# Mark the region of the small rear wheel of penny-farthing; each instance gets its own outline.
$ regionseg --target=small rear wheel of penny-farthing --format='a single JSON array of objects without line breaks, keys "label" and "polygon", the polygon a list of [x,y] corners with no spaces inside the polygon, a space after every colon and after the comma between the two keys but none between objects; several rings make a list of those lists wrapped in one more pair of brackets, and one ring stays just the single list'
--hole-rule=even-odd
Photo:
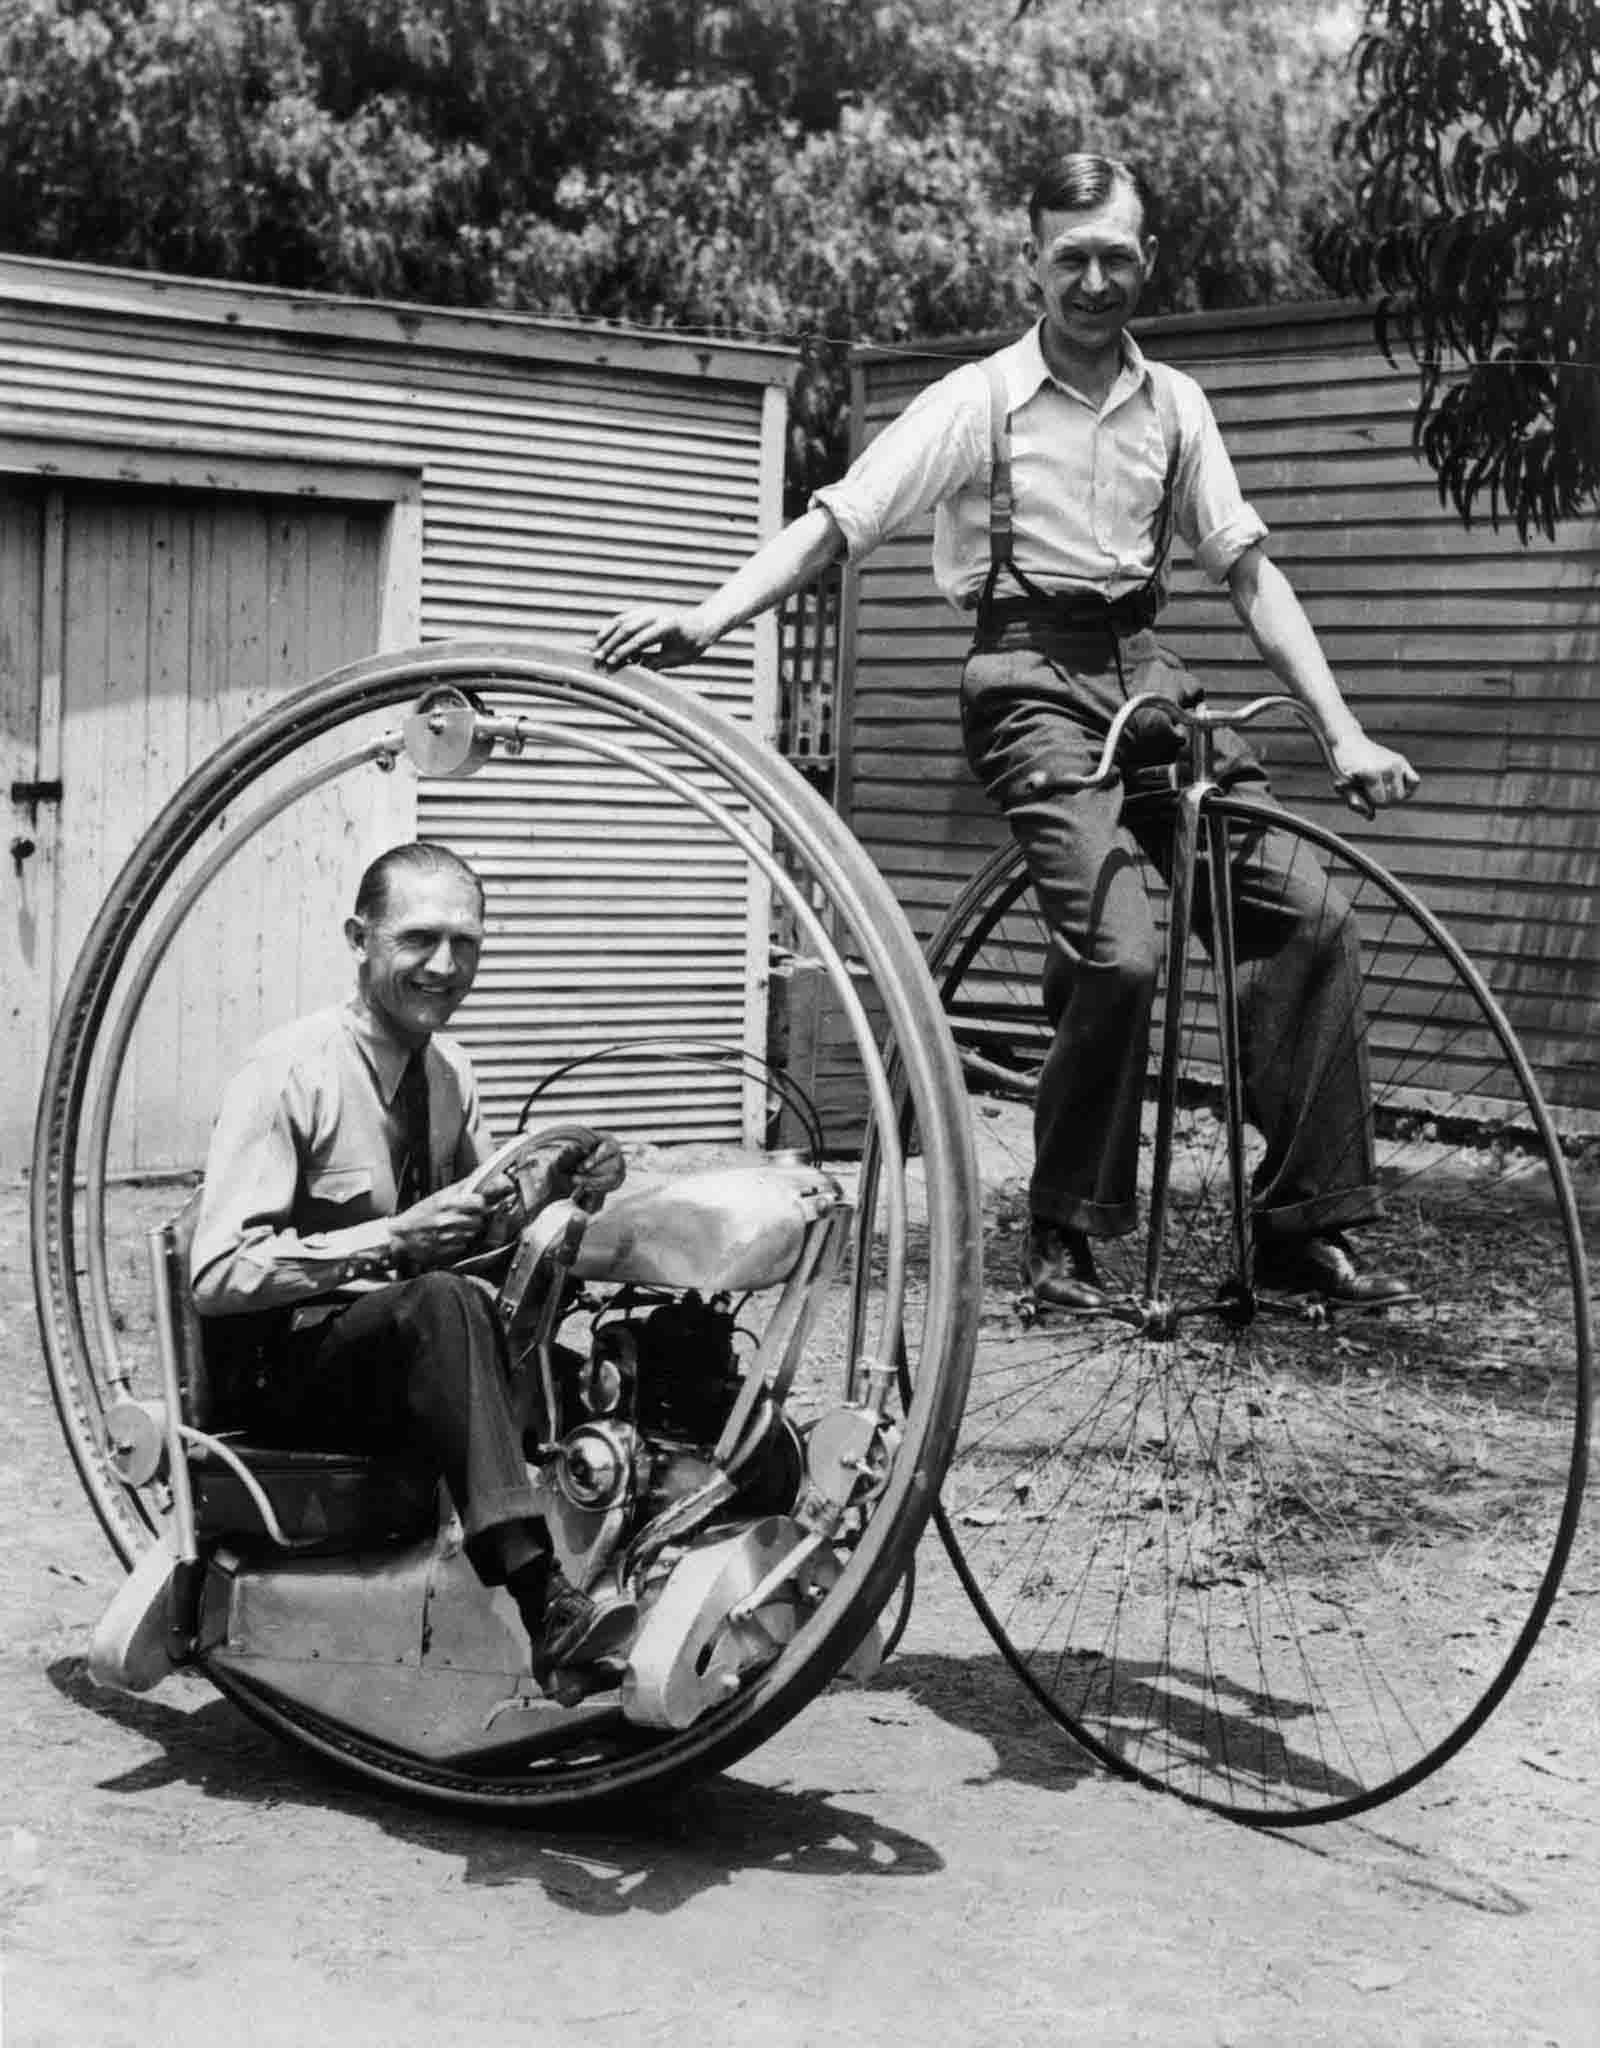
[{"label": "small rear wheel of penny-farthing", "polygon": [[[147,831],[110,891],[67,986],[49,1055],[33,1160],[32,1217],[36,1293],[52,1388],[77,1471],[119,1558],[132,1565],[163,1519],[159,1478],[129,1484],[130,1458],[107,1440],[106,1414],[126,1398],[159,1394],[146,1348],[130,1338],[106,1244],[107,1155],[120,1071],[141,1006],[184,920],[267,820],[291,808],[302,790],[341,774],[407,771],[400,722],[425,700],[444,708],[442,747],[479,717],[518,728],[499,773],[529,772],[526,829],[536,830],[540,782],[559,758],[594,785],[595,768],[677,805],[744,860],[738,889],[774,906],[789,985],[816,992],[845,1085],[887,1131],[891,1170],[879,1179],[865,1330],[844,1313],[845,1281],[822,1301],[790,1397],[801,1441],[807,1414],[847,1404],[889,1381],[905,1321],[907,1202],[892,1096],[876,1037],[885,1022],[900,1045],[922,1152],[925,1214],[918,1212],[915,1321],[905,1346],[907,1403],[873,1445],[885,1462],[845,1517],[792,1640],[687,1728],[661,1730],[585,1713],[504,1768],[443,1769],[363,1733],[358,1712],[340,1725],[291,1704],[239,1672],[200,1666],[250,1714],[295,1741],[385,1786],[460,1806],[539,1816],[664,1785],[732,1762],[789,1721],[846,1664],[904,1579],[933,1502],[965,1400],[980,1294],[976,1178],[960,1071],[922,955],[890,892],[838,818],[779,757],[692,692],[635,669],[607,675],[566,651],[527,644],[451,643],[358,663],[317,681],[246,726],[190,778]],[[296,756],[317,760],[295,785]]]},{"label": "small rear wheel of penny-farthing", "polygon": [[[1439,920],[1359,849],[1314,825],[1229,797],[1215,803],[1235,846],[1269,829],[1294,836],[1300,860],[1347,904],[1359,942],[1364,1045],[1384,1214],[1353,1239],[1367,1264],[1404,1275],[1414,1295],[1382,1313],[1355,1313],[1239,1284],[1217,1051],[1216,976],[1194,948],[1183,1009],[1160,1316],[1143,1303],[1153,1104],[1141,1148],[1140,1229],[1095,1247],[1114,1313],[1006,1312],[1026,1228],[1034,1085],[1048,1042],[1038,992],[1046,942],[1019,858],[1009,848],[975,878],[929,946],[929,961],[963,1063],[982,1140],[995,1343],[984,1339],[937,1519],[954,1565],[997,1647],[1046,1712],[1108,1768],[1255,1825],[1292,1826],[1358,1813],[1414,1785],[1466,1743],[1504,1695],[1542,1628],[1574,1536],[1585,1470],[1591,1360],[1590,1302],[1570,1175],[1554,1122],[1504,1014]],[[1166,904],[1152,879],[1153,914],[1164,929]]]}]

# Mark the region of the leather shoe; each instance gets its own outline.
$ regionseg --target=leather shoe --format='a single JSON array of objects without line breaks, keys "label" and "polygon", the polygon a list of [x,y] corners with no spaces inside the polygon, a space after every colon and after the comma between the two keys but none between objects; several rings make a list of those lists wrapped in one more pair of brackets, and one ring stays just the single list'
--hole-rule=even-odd
[{"label": "leather shoe", "polygon": [[1022,1263],[1022,1282],[1038,1304],[1083,1313],[1103,1310],[1110,1300],[1099,1279],[1088,1235],[1035,1217],[1031,1222]]},{"label": "leather shoe", "polygon": [[1315,1295],[1330,1303],[1357,1308],[1375,1308],[1416,1299],[1416,1290],[1400,1275],[1360,1268],[1346,1239],[1336,1232],[1264,1240],[1256,1248],[1256,1284],[1271,1291]]},{"label": "leather shoe", "polygon": [[542,1617],[532,1640],[532,1669],[535,1679],[546,1687],[558,1671],[594,1664],[621,1651],[632,1636],[638,1620],[637,1603],[622,1594],[600,1603],[570,1583],[558,1569],[552,1571]]}]

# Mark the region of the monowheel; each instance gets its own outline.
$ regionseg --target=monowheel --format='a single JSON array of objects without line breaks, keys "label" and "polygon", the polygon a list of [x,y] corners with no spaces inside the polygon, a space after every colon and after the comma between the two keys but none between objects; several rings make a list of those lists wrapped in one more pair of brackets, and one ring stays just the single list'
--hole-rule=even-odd
[{"label": "monowheel", "polygon": [[[1287,1827],[1356,1814],[1415,1785],[1469,1740],[1506,1693],[1541,1630],[1574,1536],[1585,1472],[1592,1336],[1582,1239],[1562,1142],[1511,1027],[1477,971],[1431,912],[1366,854],[1327,830],[1212,788],[1201,814],[1231,851],[1269,827],[1290,833],[1352,907],[1361,946],[1362,1054],[1367,1066],[1383,1217],[1359,1234],[1366,1261],[1407,1276],[1415,1298],[1379,1313],[1355,1314],[1253,1289],[1230,1188],[1261,1154],[1247,1124],[1240,1168],[1231,1167],[1217,968],[1191,938],[1180,1004],[1159,999],[1140,1164],[1141,1223],[1132,1236],[1095,1245],[1112,1313],[1022,1320],[1003,1311],[1026,1224],[1033,1088],[1048,1041],[1038,997],[1045,939],[1017,852],[1004,849],[969,883],[930,944],[929,957],[985,1139],[991,1311],[937,1522],[958,1574],[1001,1653],[1049,1716],[1113,1772],[1253,1824]],[[1149,1296],[1152,1214],[1162,1230],[1160,1301]],[[1156,1111],[1165,1093],[1171,1118],[1163,1166]],[[1158,924],[1169,925],[1170,896],[1151,875]]]},{"label": "monowheel", "polygon": [[[844,1342],[849,1177],[824,1178],[842,1222],[806,1237],[806,1258],[782,1279],[765,1331],[757,1275],[740,1305],[771,1378],[730,1398],[747,1432],[736,1455],[710,1444],[634,1447],[673,1466],[671,1510],[630,1536],[662,1585],[699,1543],[748,1544],[741,1593],[701,1612],[698,1654],[660,1686],[653,1716],[630,1718],[613,1694],[563,1708],[532,1698],[514,1671],[477,1671],[461,1646],[439,1661],[437,1612],[369,1682],[353,1675],[336,1692],[304,1690],[292,1659],[241,1656],[240,1585],[283,1602],[340,1600],[340,1558],[273,1550],[261,1537],[209,1550],[200,1513],[198,1616],[188,1646],[193,1665],[249,1714],[291,1741],[391,1790],[458,1807],[540,1818],[722,1768],[785,1724],[859,1652],[906,1570],[932,1507],[966,1395],[981,1287],[977,1187],[961,1072],[922,953],[883,882],[836,816],[780,758],[694,694],[637,669],[605,674],[570,650],[531,643],[454,642],[359,662],[312,683],[245,726],[187,780],[137,844],[94,923],[67,988],[47,1060],[33,1161],[31,1229],[36,1297],[52,1393],[85,1492],[120,1561],[135,1570],[204,1494],[190,1461],[250,1489],[249,1456],[195,1422],[166,1341],[149,1342],[149,1306],[129,1293],[127,1246],[111,1242],[110,1144],[130,1042],[183,929],[248,863],[258,834],[340,776],[459,774],[493,756],[497,774],[529,776],[516,830],[538,831],[540,791],[558,771],[677,806],[741,861],[743,882],[782,924],[792,976],[815,978],[837,1020],[841,1067],[867,1104],[886,1162],[870,1198],[869,1332],[859,1346]],[[360,1599],[372,1628],[386,1599],[402,1614],[413,1579],[436,1604],[457,1580],[431,1534],[410,1549],[371,1549]],[[904,1152],[878,1034],[885,1024],[898,1042],[926,1169],[910,1284]],[[424,1683],[434,1689],[416,1724],[432,1731],[451,1718],[494,1733],[440,1749],[397,1733],[395,1700]],[[788,1490],[732,1522],[754,1434]],[[603,1300],[613,1364],[631,1339],[623,1310],[662,1292],[630,1283]],[[756,1158],[735,1186],[783,1202],[798,1184]],[[130,1442],[147,1426],[169,1430],[171,1457]],[[590,1480],[606,1416],[586,1420]],[[701,1177],[697,1190],[715,1208],[726,1179]],[[904,1401],[885,1396],[905,1355]],[[258,1481],[258,1520],[276,1527]],[[157,1335],[178,1311],[157,1302]],[[721,1518],[695,1520],[703,1497]],[[801,1192],[816,1207],[818,1175]]]}]

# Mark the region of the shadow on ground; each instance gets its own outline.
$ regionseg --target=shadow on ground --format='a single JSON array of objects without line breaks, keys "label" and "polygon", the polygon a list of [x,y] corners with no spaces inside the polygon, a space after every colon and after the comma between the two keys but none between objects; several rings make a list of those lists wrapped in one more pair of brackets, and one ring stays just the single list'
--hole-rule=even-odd
[{"label": "shadow on ground", "polygon": [[[994,1768],[966,1781],[980,1787],[1004,1778],[1046,1792],[1065,1792],[1096,1778],[1115,1780],[1033,1701],[998,1655],[962,1658],[926,1652],[897,1654],[871,1688],[886,1697],[899,1691],[949,1725],[982,1738],[995,1749]],[[1345,1820],[1316,1827],[1270,1830],[1276,1847],[1351,1871],[1358,1882],[1374,1883],[1498,1918],[1519,1918],[1530,1910],[1526,1898],[1477,1858],[1456,1856],[1436,1843],[1425,1845],[1373,1826],[1369,1820]],[[1128,1788],[1134,1797],[1159,1800],[1167,1796],[1148,1788]]]},{"label": "shadow on ground", "polygon": [[705,1891],[729,1885],[742,1871],[761,1870],[811,1877],[925,1877],[944,1869],[944,1859],[930,1844],[816,1791],[763,1786],[732,1778],[714,1777],[641,1801],[623,1829],[616,1814],[530,1826],[480,1817],[457,1818],[363,1790],[261,1730],[220,1697],[192,1710],[103,1690],[90,1680],[80,1657],[51,1664],[47,1675],[64,1700],[158,1746],[159,1754],[101,1783],[103,1791],[135,1795],[182,1783],[214,1799],[264,1807],[290,1803],[363,1817],[410,1846],[462,1858],[464,1883],[487,1887],[537,1883],[554,1902],[581,1914],[670,1913]]},{"label": "shadow on ground", "polygon": [[948,1725],[981,1738],[995,1749],[994,1768],[967,1780],[976,1785],[1004,1778],[1049,1791],[1065,1791],[1102,1774],[1096,1762],[1057,1726],[1023,1688],[999,1654],[962,1656],[902,1649],[883,1668],[870,1689],[884,1693],[903,1692]]}]

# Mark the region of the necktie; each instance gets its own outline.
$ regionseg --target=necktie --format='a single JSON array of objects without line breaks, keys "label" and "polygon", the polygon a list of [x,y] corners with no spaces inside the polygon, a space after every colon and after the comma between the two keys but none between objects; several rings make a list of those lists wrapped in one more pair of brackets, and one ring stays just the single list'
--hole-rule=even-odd
[{"label": "necktie", "polygon": [[402,1076],[396,1099],[399,1112],[400,1161],[396,1182],[397,1213],[402,1212],[423,1198],[429,1191],[429,1156],[430,1136],[428,1094],[424,1050],[418,1049],[411,1054]]}]

